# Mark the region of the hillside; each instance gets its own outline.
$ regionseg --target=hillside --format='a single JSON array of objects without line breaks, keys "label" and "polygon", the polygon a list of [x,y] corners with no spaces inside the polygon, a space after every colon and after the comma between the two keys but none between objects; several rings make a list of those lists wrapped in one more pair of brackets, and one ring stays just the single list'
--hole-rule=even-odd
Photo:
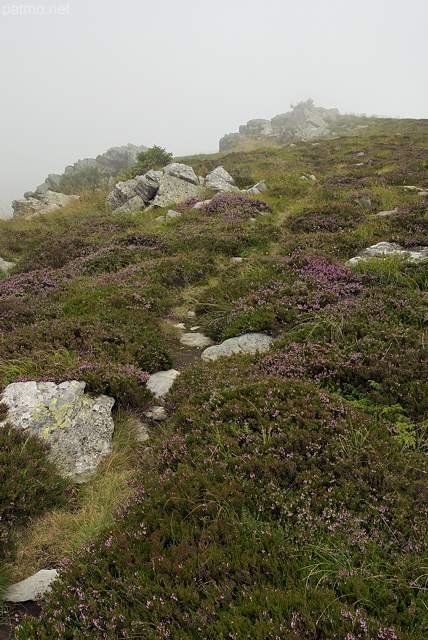
[{"label": "hillside", "polygon": [[[159,221],[169,208],[115,214],[106,205],[107,192],[83,193],[60,210],[34,217],[0,222],[0,258],[16,266],[0,275],[0,389],[14,382],[83,380],[91,395],[105,394],[115,398],[113,448],[89,481],[77,486],[63,479],[46,459],[46,450],[9,427],[0,428],[0,560],[0,588],[41,570],[59,568],[60,578],[43,600],[40,619],[26,617],[14,631],[13,640],[116,640],[121,639],[234,640],[424,640],[428,630],[426,435],[428,420],[428,331],[427,327],[428,243],[428,120],[376,119],[361,129],[317,140],[180,159],[203,176],[222,164],[242,190],[266,179],[267,192],[255,197],[239,194],[219,195],[197,210],[194,201],[173,207],[182,215]],[[274,338],[269,351],[202,361],[201,350],[179,340],[193,329],[217,343],[255,331]],[[173,368],[181,372],[161,403],[144,384],[150,374]],[[346,265],[347,261],[377,243],[393,243],[394,252]],[[164,420],[149,409],[163,404]],[[7,418],[7,407],[0,405],[0,421]],[[4,604],[4,621],[12,611]]]}]

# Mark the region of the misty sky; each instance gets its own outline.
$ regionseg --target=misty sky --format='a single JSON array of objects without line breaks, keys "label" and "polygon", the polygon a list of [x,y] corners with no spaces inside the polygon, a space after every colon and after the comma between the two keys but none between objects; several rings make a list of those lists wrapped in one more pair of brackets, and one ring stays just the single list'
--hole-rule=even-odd
[{"label": "misty sky", "polygon": [[219,138],[254,118],[269,118],[289,110],[291,104],[312,97],[318,107],[338,107],[340,111],[428,119],[428,0],[246,0],[36,0],[36,5],[0,2],[0,84],[1,88],[0,149],[0,214],[10,212],[10,202],[42,183],[49,172],[62,173],[65,166],[85,157],[94,157],[111,147],[129,143],[161,146],[176,155],[217,152]]}]

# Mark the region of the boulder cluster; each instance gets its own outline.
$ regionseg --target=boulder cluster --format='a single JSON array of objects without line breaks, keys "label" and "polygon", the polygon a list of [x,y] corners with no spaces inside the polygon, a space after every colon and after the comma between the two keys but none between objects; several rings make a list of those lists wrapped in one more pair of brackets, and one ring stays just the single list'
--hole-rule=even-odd
[{"label": "boulder cluster", "polygon": [[[227,134],[220,139],[219,146],[219,151],[229,151],[239,148],[244,149],[255,142],[270,142],[278,144],[283,144],[310,140],[332,134],[332,128],[340,124],[342,117],[337,109],[327,109],[320,107],[315,107],[314,102],[310,99],[294,106],[291,111],[278,115],[270,120],[262,119],[254,119],[239,127],[239,132]],[[361,128],[361,124],[356,122],[342,125],[347,128]]]},{"label": "boulder cluster", "polygon": [[172,163],[159,170],[151,170],[144,174],[133,179],[117,183],[114,189],[107,197],[107,204],[109,208],[117,213],[127,213],[152,208],[166,207],[188,200],[202,198],[206,187],[217,194],[234,194],[259,195],[267,189],[264,179],[249,189],[241,190],[234,184],[234,178],[220,165],[205,177],[198,176],[190,165],[179,163]]}]

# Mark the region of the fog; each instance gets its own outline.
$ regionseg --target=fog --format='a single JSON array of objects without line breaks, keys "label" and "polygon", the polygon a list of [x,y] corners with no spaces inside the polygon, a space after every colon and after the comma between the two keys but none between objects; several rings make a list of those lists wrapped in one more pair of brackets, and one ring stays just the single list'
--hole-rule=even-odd
[{"label": "fog", "polygon": [[8,4],[2,2],[0,20],[1,143],[0,152],[0,215],[11,215],[10,202],[42,183],[49,172],[62,173],[66,165],[85,157],[94,157],[113,146],[127,143],[162,146],[177,156],[218,151],[218,139],[253,118],[269,118],[289,110],[290,105],[311,97],[316,105],[346,112],[417,118],[428,118],[427,62],[428,58],[428,4],[426,0],[358,0],[266,0],[260,3],[253,0],[158,0],[154,2],[131,0],[38,0],[36,5]]}]

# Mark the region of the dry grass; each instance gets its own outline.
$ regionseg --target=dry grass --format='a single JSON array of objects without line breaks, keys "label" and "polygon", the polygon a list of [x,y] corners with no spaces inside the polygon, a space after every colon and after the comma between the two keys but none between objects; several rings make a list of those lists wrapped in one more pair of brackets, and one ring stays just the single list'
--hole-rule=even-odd
[{"label": "dry grass", "polygon": [[94,536],[111,523],[118,506],[123,505],[130,496],[133,490],[128,481],[134,477],[138,459],[141,455],[141,449],[137,445],[135,437],[135,415],[121,411],[114,417],[116,423],[112,454],[101,463],[95,476],[86,484],[76,489],[76,495],[70,497],[70,502],[67,508],[54,510],[34,520],[22,536],[15,561],[7,567],[13,582],[21,580],[41,569],[54,568],[66,556],[85,547]]}]

